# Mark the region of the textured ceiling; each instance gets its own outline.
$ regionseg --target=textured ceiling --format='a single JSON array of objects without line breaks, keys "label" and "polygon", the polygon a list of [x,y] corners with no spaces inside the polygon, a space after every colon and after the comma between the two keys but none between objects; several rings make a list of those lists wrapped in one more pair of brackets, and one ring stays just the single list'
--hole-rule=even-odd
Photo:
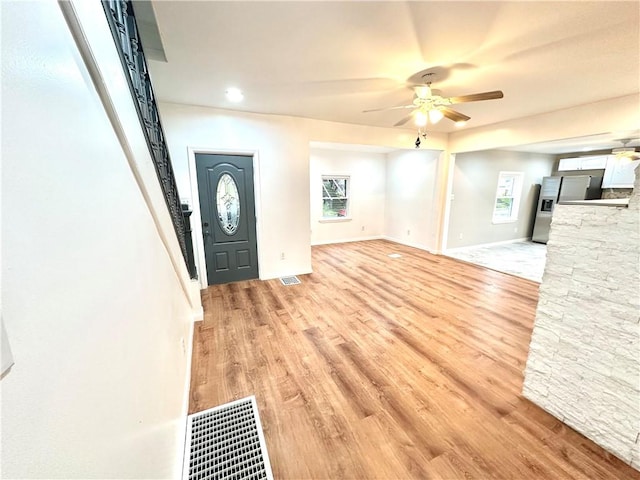
[{"label": "textured ceiling", "polygon": [[[163,101],[255,112],[288,115],[375,126],[393,126],[407,111],[361,112],[365,110],[410,103],[414,92],[405,85],[425,71],[436,71],[434,87],[451,96],[501,89],[505,95],[503,99],[457,105],[459,111],[472,117],[465,129],[632,94],[640,90],[640,2],[629,2],[336,2],[332,1],[312,2],[188,2],[156,1],[152,3],[167,62],[150,61],[150,69],[158,97]],[[243,89],[246,98],[242,104],[230,104],[223,94],[230,85]],[[457,130],[452,121],[445,119],[428,130],[446,132]]]}]

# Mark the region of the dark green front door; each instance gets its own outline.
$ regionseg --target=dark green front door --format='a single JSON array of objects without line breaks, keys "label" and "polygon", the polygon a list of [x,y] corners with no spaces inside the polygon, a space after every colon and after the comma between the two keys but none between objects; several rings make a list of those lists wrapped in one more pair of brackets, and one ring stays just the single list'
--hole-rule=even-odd
[{"label": "dark green front door", "polygon": [[253,177],[253,158],[249,156],[206,154],[195,154],[196,166],[208,285],[258,278],[258,267],[255,212],[255,203]]}]

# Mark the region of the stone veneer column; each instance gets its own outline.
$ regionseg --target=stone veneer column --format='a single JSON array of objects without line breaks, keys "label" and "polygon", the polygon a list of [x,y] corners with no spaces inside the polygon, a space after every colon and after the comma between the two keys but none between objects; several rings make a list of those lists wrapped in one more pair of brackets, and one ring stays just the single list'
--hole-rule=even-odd
[{"label": "stone veneer column", "polygon": [[640,168],[636,168],[634,190],[628,207],[558,205],[554,212],[547,252],[547,259],[525,373],[523,395],[550,413],[628,463],[640,471]]}]

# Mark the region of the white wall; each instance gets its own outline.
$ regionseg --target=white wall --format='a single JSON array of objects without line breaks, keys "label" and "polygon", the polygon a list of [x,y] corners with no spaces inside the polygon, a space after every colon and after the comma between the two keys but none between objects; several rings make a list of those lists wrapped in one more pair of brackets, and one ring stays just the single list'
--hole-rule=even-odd
[{"label": "white wall", "polygon": [[[550,155],[494,150],[456,154],[449,225],[447,249],[513,240],[530,236],[534,211],[537,200],[538,190],[534,185],[541,183],[543,177],[550,175],[554,164],[554,157]],[[492,221],[499,171],[517,171],[524,172],[522,192],[517,223],[492,224]]]},{"label": "white wall", "polygon": [[437,172],[440,152],[420,149],[394,152],[388,154],[386,171],[387,183],[385,211],[385,234],[388,239],[432,251],[437,248],[437,230],[434,223],[438,213],[438,195],[439,189]]},{"label": "white wall", "polygon": [[[187,147],[233,151],[254,152],[260,160],[256,166],[259,182],[255,185],[259,268],[260,278],[264,279],[310,272],[309,191],[309,142],[302,130],[298,119],[284,117],[219,115],[209,109],[169,104],[162,104],[161,109],[162,119],[176,173],[179,189],[183,198],[191,189],[189,174]],[[194,208],[192,219],[195,244],[198,253],[202,252],[202,231],[198,209]],[[281,253],[285,253],[285,259],[281,260]]]},{"label": "white wall", "polygon": [[16,363],[2,381],[2,478],[178,478],[181,465],[180,451],[184,434],[184,389],[188,371],[184,343],[188,342],[193,308],[158,228],[165,220],[155,221],[79,55],[57,2],[2,2],[2,241],[2,312]]},{"label": "white wall", "polygon": [[[332,148],[312,148],[310,152],[310,189],[311,241],[312,245],[319,244],[361,240],[381,237],[384,233],[385,186],[386,154],[353,150],[340,150]],[[350,194],[349,221],[322,221],[322,205],[321,188],[323,175],[350,175],[349,196]]]},{"label": "white wall", "polygon": [[[395,148],[405,148],[414,144],[416,134],[410,130],[369,127],[284,116],[256,114],[167,103],[160,103],[163,124],[182,197],[191,190],[188,148],[199,151],[254,152],[259,159],[259,181],[256,186],[258,245],[260,279],[264,279],[311,272],[310,198],[310,142],[322,142],[365,145],[377,145]],[[445,148],[446,134],[432,134],[425,142],[425,148]],[[194,209],[193,227],[195,246],[201,250],[201,227]],[[285,259],[280,258],[284,251]]]}]

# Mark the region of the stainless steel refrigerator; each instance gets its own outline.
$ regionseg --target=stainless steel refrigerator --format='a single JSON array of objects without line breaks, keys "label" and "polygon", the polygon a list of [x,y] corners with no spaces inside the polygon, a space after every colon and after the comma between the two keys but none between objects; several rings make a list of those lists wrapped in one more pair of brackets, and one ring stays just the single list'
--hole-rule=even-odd
[{"label": "stainless steel refrigerator", "polygon": [[601,198],[601,191],[602,177],[597,177],[585,175],[577,176],[558,176],[544,177],[542,182],[532,237],[532,241],[546,244],[548,240],[552,216],[556,204],[560,202],[576,200],[588,200]]}]

